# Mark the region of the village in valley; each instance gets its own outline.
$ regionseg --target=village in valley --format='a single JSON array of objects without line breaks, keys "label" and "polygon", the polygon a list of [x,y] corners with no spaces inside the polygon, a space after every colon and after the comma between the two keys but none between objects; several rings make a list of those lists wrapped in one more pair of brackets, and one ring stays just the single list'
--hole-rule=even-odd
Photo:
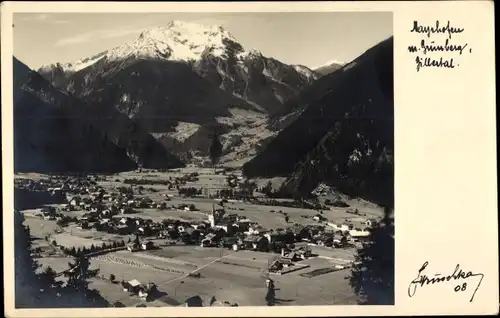
[{"label": "village in valley", "polygon": [[[285,14],[278,20],[274,14],[208,12],[202,14],[157,12],[153,14],[53,13],[44,21],[67,21],[69,38],[60,38],[56,30],[40,32],[33,12],[15,14],[13,66],[13,129],[15,308],[199,307],[375,305],[394,305],[394,168],[393,21],[391,12],[370,12],[362,15],[346,12]],[[77,34],[103,34],[116,28],[111,37],[90,36],[87,43],[74,43]],[[331,30],[350,29],[349,42],[340,31],[337,40],[330,39]],[[381,27],[377,34],[366,36],[366,28]],[[124,31],[122,27],[135,24],[139,26]],[[309,43],[296,51],[296,43]],[[261,32],[247,32],[261,26]],[[314,31],[302,31],[315,26]]]},{"label": "village in valley", "polygon": [[[31,173],[18,173],[15,178],[16,214],[31,233],[33,251],[43,271],[50,267],[55,280],[67,280],[68,261],[82,257],[89,259],[91,269],[98,269],[96,277],[91,278],[89,288],[97,289],[104,298],[115,307],[219,306],[275,305],[310,305],[355,304],[358,299],[346,280],[358,247],[369,237],[370,231],[383,214],[382,209],[370,202],[338,195],[323,185],[315,189],[313,200],[281,199],[273,195],[273,184],[277,180],[268,179],[251,180],[243,177],[240,171],[230,168],[199,168],[190,167],[163,171],[139,169],[129,172],[95,175],[47,175]],[[271,300],[269,294],[270,284],[273,292]]]}]

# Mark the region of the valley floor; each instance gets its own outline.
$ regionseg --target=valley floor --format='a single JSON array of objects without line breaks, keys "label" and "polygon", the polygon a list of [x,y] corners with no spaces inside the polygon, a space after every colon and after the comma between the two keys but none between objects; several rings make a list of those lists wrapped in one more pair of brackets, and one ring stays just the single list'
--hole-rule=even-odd
[{"label": "valley floor", "polygon": [[[140,252],[118,251],[92,258],[91,267],[100,269],[99,277],[93,279],[89,288],[95,288],[111,303],[119,301],[129,308],[145,303],[148,307],[181,305],[190,297],[199,295],[207,307],[213,296],[218,301],[226,301],[243,306],[266,306],[266,288],[265,284],[267,268],[270,261],[277,254],[241,250],[237,251],[219,248],[206,248],[198,246],[166,246],[163,240],[155,240],[160,249]],[[351,248],[330,248],[313,246],[312,251],[316,256],[297,262],[308,266],[302,269],[281,275],[270,274],[275,283],[277,306],[308,305],[356,304],[359,299],[354,293],[345,278],[349,273],[349,264],[354,260],[355,250]],[[57,273],[66,269],[71,259],[58,253],[48,242],[56,239],[58,245],[73,247],[99,245],[103,242],[129,240],[128,236],[115,235],[97,231],[78,229],[74,223],[61,229],[53,220],[45,220],[36,215],[37,209],[21,211],[34,239],[32,247],[40,247],[44,252],[38,262],[45,266],[51,266]],[[141,209],[134,217],[148,218],[158,221],[169,218],[191,221],[207,219],[207,215],[217,201],[207,198],[184,198],[176,195],[177,190],[169,190],[164,185],[144,185],[145,188],[155,188],[157,192],[144,191],[143,195],[155,200],[161,200],[167,193],[171,199],[167,205],[194,204],[199,211],[194,212],[173,210]],[[287,213],[291,222],[302,224],[316,224],[309,217],[318,214],[316,210],[258,205],[241,202],[229,202],[225,205],[228,212],[243,215],[269,229],[287,228],[284,216],[276,211],[281,210]],[[145,173],[133,172],[122,173],[106,178],[110,181],[98,182],[106,189],[123,185],[126,178],[165,179],[193,172],[199,172],[199,181],[185,185],[213,190],[225,188],[225,175],[213,175],[213,169],[186,168],[175,172],[162,173],[158,172]],[[366,202],[352,199],[350,208],[357,208],[364,217],[349,215],[346,208],[332,208],[323,214],[331,221],[341,223],[346,220],[362,223],[366,218],[382,216],[382,210]],[[136,279],[143,284],[154,282],[163,296],[151,302],[147,302],[123,290],[120,284],[112,283],[108,279],[112,273],[118,282]],[[345,269],[317,275],[303,275],[315,270],[332,268],[336,265],[344,265]],[[44,176],[36,174],[18,174],[16,178],[38,179]],[[80,218],[84,211],[63,212]],[[190,277],[189,273],[200,273],[201,277]],[[43,238],[50,236],[48,241]]]}]

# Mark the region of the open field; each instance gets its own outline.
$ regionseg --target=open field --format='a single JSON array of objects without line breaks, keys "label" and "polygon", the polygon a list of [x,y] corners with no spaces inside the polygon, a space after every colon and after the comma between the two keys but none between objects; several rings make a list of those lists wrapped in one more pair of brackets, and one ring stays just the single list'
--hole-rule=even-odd
[{"label": "open field", "polygon": [[[170,306],[184,302],[187,298],[198,295],[207,302],[213,296],[218,300],[245,305],[265,305],[265,274],[269,261],[277,254],[246,251],[234,251],[218,248],[204,248],[197,246],[163,246],[162,241],[155,240],[160,247],[156,250],[136,252],[120,251],[94,257],[91,261],[92,268],[99,268],[102,276],[107,278],[113,273],[118,281],[136,279],[142,283],[155,282],[160,291],[168,294],[147,306]],[[344,278],[349,273],[347,269],[306,277],[300,274],[332,268],[336,265],[347,265],[354,260],[355,249],[335,249],[312,246],[312,253],[318,256],[300,262],[310,267],[282,275],[271,274],[276,284],[277,305],[306,305],[355,304],[358,299]],[[69,247],[100,245],[104,242],[127,240],[134,237],[80,229],[73,224],[61,229],[54,221],[45,220],[35,215],[38,210],[24,210],[25,224],[29,225],[34,239],[33,246],[49,250],[54,249],[43,238],[49,236],[49,241],[56,240],[58,245]],[[166,193],[170,198],[166,210],[148,209],[137,209],[139,213],[126,216],[152,219],[157,222],[167,218],[184,220],[192,222],[206,220],[216,200],[205,198],[185,198],[177,196],[177,189],[169,190],[163,185],[142,185],[146,190],[140,195],[156,201],[164,200]],[[274,206],[267,206],[235,201],[225,203],[226,213],[243,215],[269,229],[285,228],[292,223],[307,224],[319,224],[303,215],[311,217],[319,213],[315,210]],[[128,172],[106,177],[110,181],[98,181],[107,190],[126,185],[122,181],[127,178],[156,179],[166,180],[197,171],[201,180],[184,185],[201,188],[226,188],[224,175],[213,175],[213,169],[186,168],[178,172],[154,172],[148,173]],[[332,223],[343,223],[347,220],[361,226],[368,217],[382,216],[382,211],[375,206],[360,200],[350,200],[350,208],[357,208],[365,217],[346,213],[348,208],[332,208],[322,214]],[[137,296],[131,296],[118,285],[101,278],[92,279],[91,288],[96,288],[111,302],[120,301],[127,306],[134,306],[142,302]],[[70,259],[54,252],[52,256],[38,259],[42,265],[52,267],[58,272],[65,270]],[[199,211],[179,211],[171,208],[180,204],[194,204]],[[86,211],[63,212],[71,216],[81,217]],[[38,179],[44,176],[32,174],[22,174],[23,178]],[[270,210],[286,212],[290,219],[287,225],[284,215]],[[201,278],[189,277],[188,273],[200,272]],[[147,191],[149,187],[155,188],[157,192]],[[259,182],[265,184],[267,180]]]},{"label": "open field", "polygon": [[[204,299],[210,299],[213,295],[216,299],[237,303],[241,306],[248,305],[265,305],[265,272],[269,261],[275,254],[246,251],[235,252],[216,248],[203,248],[195,246],[175,246],[153,251],[132,253],[123,251],[103,255],[92,259],[92,268],[99,268],[100,274],[106,278],[113,273],[118,281],[136,279],[142,283],[155,282],[161,292],[164,292],[179,303],[192,296],[199,295]],[[341,262],[333,259],[349,259],[349,251],[340,250],[329,250],[329,259],[318,257],[299,262],[311,266],[292,273],[270,276],[276,281],[277,298],[284,301],[276,305],[323,305],[336,303],[343,304],[355,303],[357,299],[344,278],[347,274],[346,270],[325,274],[310,278],[299,275],[317,269],[330,267]],[[90,285],[99,289],[102,295],[110,301],[120,301],[128,306],[140,303],[140,299],[125,292],[117,285],[95,278]],[[69,258],[60,257],[39,259],[44,266],[50,265],[58,272],[66,269]],[[201,278],[186,277],[191,272],[200,272]],[[314,253],[319,252],[313,248]]]},{"label": "open field", "polygon": [[[99,268],[101,275],[106,278],[113,273],[118,281],[136,279],[142,283],[155,282],[161,292],[167,293],[169,297],[180,303],[192,296],[199,295],[204,299],[210,299],[213,295],[216,299],[237,303],[241,306],[250,305],[265,305],[264,297],[266,292],[264,274],[269,260],[274,254],[245,251],[236,252],[214,248],[190,247],[168,247],[158,251],[133,253],[122,251],[108,254],[91,259],[92,268]],[[317,269],[327,268],[339,263],[328,259],[316,257],[299,262],[311,266],[298,271],[282,275],[270,275],[276,282],[277,291],[278,305],[303,305],[354,304],[358,300],[344,278],[347,274],[346,269],[309,278],[299,275]],[[98,288],[103,296],[113,302],[118,300],[128,306],[140,303],[140,299],[125,292],[119,286],[100,279],[93,279],[91,286]],[[70,258],[46,258],[40,263],[51,266],[58,272],[65,269]],[[186,276],[191,272],[199,272],[202,277],[196,278]],[[344,258],[345,251],[337,250],[337,258]],[[160,267],[173,271],[172,272],[156,269]],[[153,253],[155,258],[147,257]]]}]

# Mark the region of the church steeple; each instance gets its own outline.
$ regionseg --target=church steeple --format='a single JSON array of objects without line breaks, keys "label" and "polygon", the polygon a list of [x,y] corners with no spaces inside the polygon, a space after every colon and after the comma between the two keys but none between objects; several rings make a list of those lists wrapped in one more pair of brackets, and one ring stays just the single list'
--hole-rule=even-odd
[{"label": "church steeple", "polygon": [[212,228],[215,227],[215,206],[213,203],[212,210],[212,211],[210,215],[209,214],[209,218],[210,224]]}]

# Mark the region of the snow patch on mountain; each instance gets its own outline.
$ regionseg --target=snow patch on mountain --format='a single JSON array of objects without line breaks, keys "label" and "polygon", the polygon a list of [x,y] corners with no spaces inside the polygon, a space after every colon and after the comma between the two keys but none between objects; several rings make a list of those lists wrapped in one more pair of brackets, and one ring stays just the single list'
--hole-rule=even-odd
[{"label": "snow patch on mountain", "polygon": [[126,103],[130,101],[130,94],[123,94],[120,100],[122,103]]},{"label": "snow patch on mountain", "polygon": [[331,60],[321,65],[319,65],[315,67],[312,68],[312,70],[316,70],[320,68],[334,64],[343,65],[347,64],[346,63],[341,61],[335,60]]},{"label": "snow patch on mountain", "polygon": [[80,60],[73,65],[69,66],[71,69],[71,71],[76,72],[89,66],[97,62],[103,58],[104,56],[104,55],[91,59]]},{"label": "snow patch on mountain", "polygon": [[354,61],[346,65],[343,69],[344,72],[355,66],[357,63]]},{"label": "snow patch on mountain", "polygon": [[68,63],[62,64],[58,63],[49,65],[44,65],[39,69],[42,71],[53,69],[55,67],[59,67],[66,73],[74,73],[92,65],[102,59],[105,58],[108,51],[104,51],[90,57],[79,60],[73,63]]},{"label": "snow patch on mountain", "polygon": [[233,91],[232,95],[238,98],[246,101],[247,103],[263,113],[267,112],[266,111],[263,107],[254,102],[249,100],[245,97],[237,93],[234,93]]},{"label": "snow patch on mountain", "polygon": [[292,65],[293,68],[299,73],[304,76],[309,80],[314,79],[312,80],[318,79],[318,75],[313,71],[307,67],[302,65]]}]

